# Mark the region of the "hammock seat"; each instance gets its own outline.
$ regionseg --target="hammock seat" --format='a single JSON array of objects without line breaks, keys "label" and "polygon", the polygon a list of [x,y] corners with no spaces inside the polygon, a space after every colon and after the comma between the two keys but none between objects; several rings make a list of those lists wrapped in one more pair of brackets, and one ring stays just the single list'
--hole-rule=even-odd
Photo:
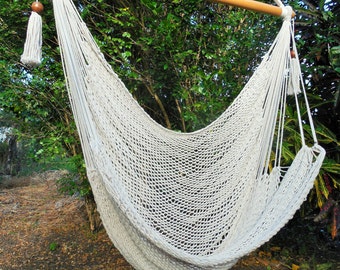
[{"label": "hammock seat", "polygon": [[[149,117],[137,103],[104,58],[89,31],[70,0],[54,0],[54,9],[59,42],[70,101],[81,140],[88,176],[105,229],[114,244],[131,265],[137,269],[229,269],[243,256],[254,250],[275,235],[294,214],[306,197],[312,186],[325,155],[324,149],[318,145],[309,112],[315,144],[311,146],[305,145],[301,118],[300,123],[302,145],[291,165],[287,168],[280,165],[283,136],[285,101],[288,90],[298,99],[297,88],[301,88],[300,71],[289,54],[293,35],[290,17],[285,18],[276,39],[249,81],[235,100],[221,116],[205,128],[191,133],[181,133],[166,129]],[[299,96],[306,97],[303,87]],[[276,159],[272,164],[273,151]]]}]

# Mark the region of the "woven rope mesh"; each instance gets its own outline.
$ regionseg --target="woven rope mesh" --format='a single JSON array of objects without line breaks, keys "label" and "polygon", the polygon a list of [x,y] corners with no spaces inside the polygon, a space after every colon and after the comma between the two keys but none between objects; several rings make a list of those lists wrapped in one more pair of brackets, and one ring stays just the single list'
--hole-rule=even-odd
[{"label": "woven rope mesh", "polygon": [[289,52],[291,29],[289,20],[285,20],[277,38],[250,80],[231,106],[215,121],[205,128],[192,133],[180,133],[165,129],[149,117],[132,97],[124,85],[106,62],[70,0],[54,0],[55,16],[65,73],[73,111],[81,139],[90,181],[104,225],[114,243],[128,260],[138,269],[228,269],[241,257],[268,240],[289,220],[305,198],[321,165],[324,154],[323,149],[317,146],[310,148],[303,145],[290,169],[284,170],[278,166],[269,172],[269,161],[275,139],[276,123],[288,83],[287,70],[290,64]]}]

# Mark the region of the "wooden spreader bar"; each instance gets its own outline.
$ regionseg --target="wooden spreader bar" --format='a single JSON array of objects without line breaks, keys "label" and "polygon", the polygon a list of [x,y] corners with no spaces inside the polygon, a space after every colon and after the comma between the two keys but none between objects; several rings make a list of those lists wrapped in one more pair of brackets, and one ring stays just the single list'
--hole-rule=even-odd
[{"label": "wooden spreader bar", "polygon": [[[212,2],[216,2],[229,5],[246,9],[267,14],[277,16],[281,16],[283,11],[281,7],[276,6],[268,4],[261,2],[250,0],[212,0]],[[293,13],[292,17],[294,17],[296,13]]]}]

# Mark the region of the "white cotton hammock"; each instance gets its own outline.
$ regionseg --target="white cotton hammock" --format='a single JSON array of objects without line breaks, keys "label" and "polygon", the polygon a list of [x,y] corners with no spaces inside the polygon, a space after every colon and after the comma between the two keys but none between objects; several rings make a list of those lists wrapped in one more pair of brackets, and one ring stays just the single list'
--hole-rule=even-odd
[{"label": "white cotton hammock", "polygon": [[[247,84],[229,108],[215,121],[203,129],[190,133],[174,132],[159,125],[144,112],[105,60],[89,31],[70,0],[54,0],[55,17],[63,63],[71,103],[81,140],[89,178],[100,215],[107,232],[114,244],[131,265],[138,269],[227,269],[233,266],[239,258],[254,250],[275,235],[294,214],[306,197],[312,186],[325,155],[324,149],[318,145],[310,113],[309,119],[315,143],[311,148],[305,144],[301,117],[299,116],[302,145],[289,169],[280,165],[285,113],[285,101],[288,90],[297,98],[301,80],[298,59],[291,58],[290,45],[296,52],[290,16],[292,10],[288,8],[282,27],[269,50]],[[302,95],[308,108],[305,91],[302,86]],[[273,148],[275,153],[275,163],[271,163]]]}]

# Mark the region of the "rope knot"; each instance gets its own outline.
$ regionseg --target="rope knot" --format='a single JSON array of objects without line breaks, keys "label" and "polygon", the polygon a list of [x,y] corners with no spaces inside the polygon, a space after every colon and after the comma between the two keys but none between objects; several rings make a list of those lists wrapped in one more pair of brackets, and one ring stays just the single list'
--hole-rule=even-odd
[{"label": "rope knot", "polygon": [[282,20],[289,21],[292,19],[294,13],[292,7],[288,6],[284,6],[283,8],[282,6],[282,12],[281,17],[284,19]]}]

